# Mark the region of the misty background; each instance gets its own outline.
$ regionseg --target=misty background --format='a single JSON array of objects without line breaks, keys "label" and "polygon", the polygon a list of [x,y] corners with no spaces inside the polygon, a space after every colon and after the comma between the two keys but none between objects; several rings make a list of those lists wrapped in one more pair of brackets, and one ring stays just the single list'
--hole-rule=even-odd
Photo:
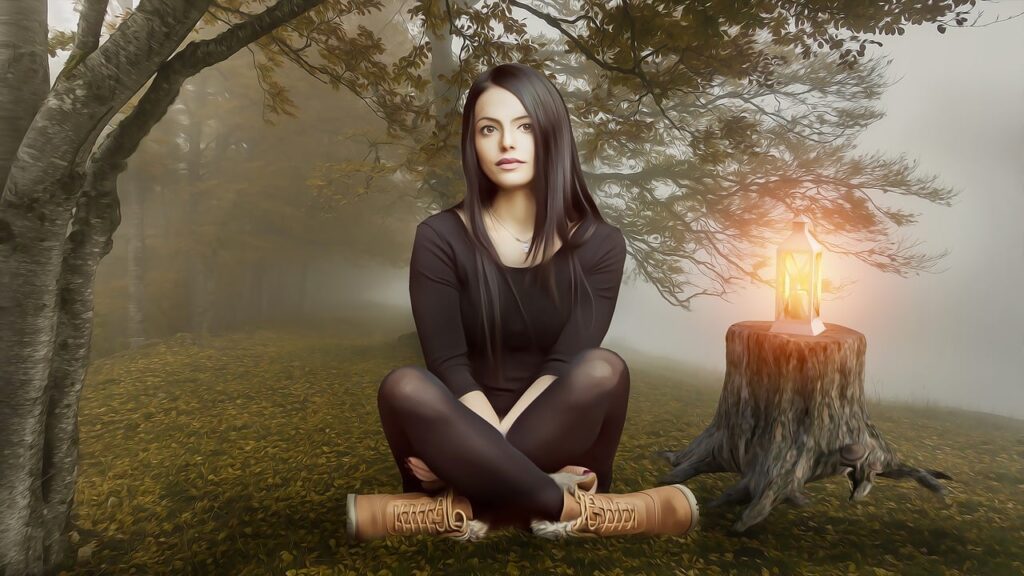
[{"label": "misty background", "polygon": [[[1024,418],[1024,310],[1019,293],[1024,283],[1024,32],[1024,17],[981,28],[951,29],[940,35],[933,26],[909,27],[905,35],[879,37],[884,45],[868,51],[876,58],[891,58],[888,74],[896,82],[880,100],[887,115],[860,137],[861,149],[916,159],[922,172],[961,192],[951,209],[914,199],[887,202],[922,214],[918,224],[903,231],[930,252],[950,251],[935,273],[905,278],[884,274],[853,259],[825,254],[825,277],[856,282],[842,298],[822,302],[822,319],[858,330],[868,338],[865,390],[869,398],[951,406]],[[297,70],[287,75],[299,117],[276,119],[276,127],[262,124],[260,90],[250,55],[244,51],[193,80],[209,94],[232,92],[219,100],[195,100],[187,114],[205,114],[209,126],[247,132],[244,143],[211,145],[225,160],[181,175],[168,173],[170,162],[156,146],[188,138],[173,130],[174,112],[170,112],[135,156],[120,181],[123,218],[110,255],[101,262],[97,285],[94,356],[125,349],[130,318],[126,306],[132,229],[133,190],[146,188],[145,220],[146,286],[179,281],[184,291],[148,294],[148,324],[154,332],[172,334],[193,327],[183,318],[184,294],[196,289],[192,278],[222,274],[234,282],[226,300],[206,303],[212,312],[243,299],[269,318],[299,313],[328,320],[340,316],[379,318],[382,334],[414,330],[408,298],[408,262],[415,222],[426,216],[396,193],[351,197],[347,213],[301,210],[285,213],[264,199],[276,193],[302,207],[349,185],[320,177],[323,164],[365,158],[369,138],[344,134],[341,128],[373,132],[376,120],[349,94],[339,95]],[[725,365],[725,332],[732,322],[773,319],[774,294],[756,284],[722,299],[698,298],[689,312],[669,305],[650,284],[626,282],[605,345],[624,354],[653,355],[703,373],[704,384],[719,386]],[[212,263],[218,250],[240,263],[236,271],[217,265],[197,276],[186,260],[200,246],[213,246]],[[73,31],[78,21],[70,1],[49,0],[50,27]],[[1024,2],[1003,2],[997,12],[1004,17],[1024,11]],[[232,236],[210,226],[207,218],[235,222]],[[189,233],[169,240],[158,234],[196,223]],[[235,183],[231,190],[204,188],[205,180]],[[51,79],[56,78],[67,52],[51,59]],[[182,192],[206,194],[203,205],[190,205]],[[242,263],[272,263],[247,268]]]}]

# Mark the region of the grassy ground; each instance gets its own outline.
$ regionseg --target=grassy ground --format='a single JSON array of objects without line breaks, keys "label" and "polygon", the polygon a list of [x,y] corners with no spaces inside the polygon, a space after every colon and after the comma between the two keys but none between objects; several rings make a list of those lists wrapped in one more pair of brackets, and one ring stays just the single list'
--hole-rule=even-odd
[{"label": "grassy ground", "polygon": [[[465,544],[426,536],[361,544],[348,541],[345,531],[346,493],[397,492],[401,486],[376,413],[376,389],[382,377],[394,366],[421,363],[415,340],[387,338],[370,343],[337,335],[262,332],[215,339],[200,347],[184,336],[104,359],[91,366],[81,404],[81,461],[74,519],[82,574],[620,574],[966,574],[991,575],[1024,573],[1024,421],[964,412],[871,404],[872,420],[906,460],[951,473],[951,496],[944,505],[912,482],[881,479],[865,503],[849,504],[847,483],[838,477],[808,485],[812,506],[801,510],[783,506],[741,537],[726,534],[739,509],[703,510],[701,530],[686,538],[629,537],[582,542],[551,542],[512,530],[493,532],[484,542]],[[710,422],[719,391],[690,384],[688,379],[624,357],[631,363],[633,393],[615,470],[615,492],[650,488],[667,467],[648,455],[656,449],[680,449]],[[702,476],[687,482],[702,503],[711,500],[735,480],[734,474]]]}]

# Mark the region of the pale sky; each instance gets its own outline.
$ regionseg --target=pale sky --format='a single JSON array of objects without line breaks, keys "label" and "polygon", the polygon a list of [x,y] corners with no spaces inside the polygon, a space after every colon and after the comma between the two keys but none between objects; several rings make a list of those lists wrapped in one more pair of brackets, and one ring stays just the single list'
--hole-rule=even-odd
[{"label": "pale sky", "polygon": [[[825,254],[825,276],[858,280],[845,299],[822,303],[822,320],[858,330],[868,337],[865,392],[872,397],[956,406],[1024,418],[1024,308],[1019,293],[1024,284],[1024,62],[1024,17],[982,28],[949,30],[941,36],[933,26],[911,27],[903,37],[883,37],[884,48],[872,47],[874,54],[891,56],[890,76],[901,80],[884,95],[881,104],[888,114],[859,139],[865,153],[876,150],[917,160],[923,172],[937,174],[941,182],[962,192],[953,208],[933,207],[922,201],[902,205],[923,213],[919,225],[904,231],[933,253],[949,247],[951,254],[938,266],[946,272],[905,279],[883,274],[858,263]],[[624,286],[605,347],[627,346],[707,369],[724,371],[726,329],[736,321],[774,319],[774,296],[770,289],[758,287],[734,294],[729,302],[713,299],[698,300],[689,313],[668,305],[650,285]],[[408,312],[408,270],[364,271],[381,284],[371,291],[379,299]],[[73,29],[77,20],[69,1],[49,0],[51,28]],[[1024,2],[1017,0],[987,8],[986,17],[1024,12]],[[62,59],[51,61],[53,78]]]}]

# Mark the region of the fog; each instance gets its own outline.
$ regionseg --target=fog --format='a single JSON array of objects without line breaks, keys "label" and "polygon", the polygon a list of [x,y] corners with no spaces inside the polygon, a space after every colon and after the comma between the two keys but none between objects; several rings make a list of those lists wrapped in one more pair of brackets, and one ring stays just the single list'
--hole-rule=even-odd
[{"label": "fog", "polygon": [[[859,139],[864,153],[878,150],[893,156],[904,154],[919,162],[920,169],[961,192],[954,207],[936,207],[921,201],[900,203],[902,207],[922,213],[919,224],[904,231],[905,236],[923,241],[927,252],[951,251],[938,267],[942,272],[903,279],[882,273],[853,260],[825,254],[825,276],[857,282],[842,299],[826,300],[821,307],[824,322],[841,324],[864,333],[868,342],[865,388],[870,398],[958,407],[1024,418],[1024,308],[1019,295],[1024,279],[1024,79],[1024,17],[982,28],[949,30],[943,36],[932,27],[911,27],[903,37],[886,37],[873,54],[893,58],[888,74],[899,81],[886,92],[881,103],[888,114]],[[704,298],[688,312],[668,305],[652,286],[640,282],[624,285],[605,346],[629,354],[640,352],[709,373],[706,384],[720,383],[725,361],[725,332],[733,322],[773,319],[774,295],[768,288],[752,287],[732,294],[728,301]],[[399,265],[365,259],[351,253],[322,258],[305,272],[303,309],[319,311],[325,318],[381,307],[392,311],[395,329],[413,330],[408,294],[407,252],[411,249],[412,228],[396,239]],[[76,21],[69,2],[50,1],[50,27],[73,29]],[[112,277],[125,244],[119,229],[113,252],[100,268]],[[319,94],[332,107],[350,99],[323,89]],[[67,55],[51,60],[52,79]],[[279,123],[308,121],[284,118]]]},{"label": "fog", "polygon": [[[922,213],[918,223],[904,233],[922,241],[925,250],[936,253],[947,247],[951,252],[938,267],[941,273],[899,279],[847,258],[825,255],[825,276],[857,280],[844,299],[822,302],[822,319],[858,330],[867,336],[865,391],[871,397],[956,406],[1006,415],[1024,416],[1024,255],[1024,57],[1024,17],[980,29],[950,29],[943,36],[932,27],[911,27],[903,37],[885,37],[878,51],[893,59],[888,72],[896,82],[881,100],[887,115],[864,134],[859,145],[866,153],[875,150],[916,159],[922,171],[934,174],[961,193],[949,209],[921,201],[896,204]],[[651,288],[639,286],[625,290],[607,341],[631,345],[721,372],[725,368],[725,332],[732,322],[774,319],[774,293],[761,287],[740,292],[730,302],[702,300],[689,314],[666,305]]]},{"label": "fog", "polygon": [[[885,37],[877,53],[893,59],[888,72],[896,83],[881,100],[887,116],[862,135],[861,148],[916,158],[922,171],[932,173],[961,193],[952,207],[933,206],[923,201],[894,203],[922,213],[918,223],[903,233],[921,241],[926,252],[951,251],[934,273],[902,278],[886,274],[852,259],[825,255],[825,276],[857,281],[842,299],[822,302],[823,321],[837,323],[862,332],[867,338],[865,392],[871,398],[964,408],[1024,418],[1024,303],[1020,294],[1024,281],[1024,58],[1024,17],[982,28],[949,30],[941,35],[932,27],[911,27],[903,37]],[[605,346],[614,349],[634,349],[709,372],[711,381],[725,373],[725,332],[734,322],[774,319],[774,294],[769,288],[753,287],[730,296],[730,301],[704,298],[685,311],[668,304],[650,284],[624,285]],[[400,308],[408,306],[406,271],[376,277],[385,289],[376,294],[380,299]]]}]

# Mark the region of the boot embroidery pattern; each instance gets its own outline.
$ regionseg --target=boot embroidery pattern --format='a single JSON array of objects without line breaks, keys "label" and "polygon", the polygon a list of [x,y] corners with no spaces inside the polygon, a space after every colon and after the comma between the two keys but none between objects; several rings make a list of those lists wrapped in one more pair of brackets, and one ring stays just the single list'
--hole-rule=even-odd
[{"label": "boot embroidery pattern", "polygon": [[470,502],[450,488],[442,494],[432,496],[425,493],[417,492],[398,494],[360,494],[349,493],[347,497],[347,532],[354,540],[365,541],[396,536],[432,535],[464,541],[476,541],[484,538],[489,530],[488,523],[473,518]]},{"label": "boot embroidery pattern", "polygon": [[426,533],[433,534],[446,534],[453,533],[452,537],[460,539],[465,536],[468,519],[464,512],[454,508],[452,502],[454,490],[450,489],[432,501],[423,500],[415,501],[395,502],[392,510],[391,525],[393,533],[404,535],[413,535]]},{"label": "boot embroidery pattern", "polygon": [[[533,519],[530,524],[531,531],[542,538],[553,539],[583,537],[639,535],[662,535],[681,536],[694,530],[699,519],[699,511],[695,496],[688,488],[681,484],[672,484],[625,494],[597,493],[586,490],[566,490],[562,493],[577,504],[580,510],[579,515],[571,519],[552,521],[541,519]],[[563,509],[564,517],[568,509]]]},{"label": "boot embroidery pattern", "polygon": [[590,532],[596,531],[599,527],[613,531],[619,530],[630,531],[637,528],[637,512],[635,504],[631,502],[615,501],[603,498],[599,500],[593,493],[577,490],[574,495],[575,500],[579,503],[582,513],[572,526],[578,527],[585,523]]}]

